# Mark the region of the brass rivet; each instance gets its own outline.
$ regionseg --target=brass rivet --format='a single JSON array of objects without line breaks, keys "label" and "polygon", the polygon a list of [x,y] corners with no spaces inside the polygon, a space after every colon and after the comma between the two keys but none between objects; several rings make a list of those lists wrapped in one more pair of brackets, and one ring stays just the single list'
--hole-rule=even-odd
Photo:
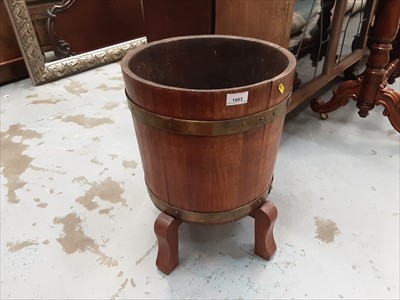
[{"label": "brass rivet", "polygon": [[262,123],[264,121],[264,117],[261,117],[260,120]]}]

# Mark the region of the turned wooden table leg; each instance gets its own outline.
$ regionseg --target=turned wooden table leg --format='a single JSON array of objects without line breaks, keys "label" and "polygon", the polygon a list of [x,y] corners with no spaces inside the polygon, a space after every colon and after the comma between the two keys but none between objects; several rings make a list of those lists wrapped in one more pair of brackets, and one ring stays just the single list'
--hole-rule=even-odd
[{"label": "turned wooden table leg", "polygon": [[157,237],[158,243],[158,252],[156,261],[156,265],[161,272],[168,274],[175,268],[178,263],[179,259],[178,244],[178,229],[181,222],[180,220],[173,217],[164,213],[161,213],[156,220],[154,226],[154,230]]},{"label": "turned wooden table leg", "polygon": [[357,106],[359,109],[359,115],[362,117],[366,117],[369,111],[374,107],[381,84],[385,82],[386,71],[385,68],[390,61],[390,52],[393,50],[392,43],[396,36],[398,30],[400,15],[400,1],[396,0],[386,0],[381,3],[380,11],[375,20],[369,39],[369,45],[370,53],[363,76],[362,84],[357,102]]},{"label": "turned wooden table leg", "polygon": [[387,82],[393,82],[396,77],[400,75],[399,46],[400,4],[400,0],[386,0],[378,3],[377,16],[370,33],[368,47],[370,52],[364,73],[355,80],[349,80],[342,83],[329,101],[325,103],[318,99],[313,99],[310,104],[313,111],[320,113],[321,117],[327,113],[347,104],[349,97],[357,101],[358,113],[360,117],[366,117],[371,109],[376,105],[383,105],[385,109],[383,114],[388,117],[390,122],[397,131],[400,131],[400,98],[399,93],[386,87]]},{"label": "turned wooden table leg", "polygon": [[275,252],[277,247],[273,235],[273,229],[275,221],[277,217],[277,210],[273,203],[267,200],[260,208],[256,209],[254,213],[255,223],[255,253],[259,256],[267,260],[271,258]]}]

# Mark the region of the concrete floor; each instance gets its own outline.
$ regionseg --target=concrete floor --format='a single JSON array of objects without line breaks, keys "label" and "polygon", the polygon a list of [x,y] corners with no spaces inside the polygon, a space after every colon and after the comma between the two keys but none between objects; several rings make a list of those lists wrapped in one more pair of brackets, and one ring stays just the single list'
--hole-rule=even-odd
[{"label": "concrete floor", "polygon": [[[253,220],[247,217],[235,223],[213,227],[206,227],[183,224],[180,228],[180,264],[168,277],[155,268],[157,245],[152,224],[159,213],[150,200],[145,187],[142,167],[130,114],[123,91],[124,87],[119,64],[115,63],[35,88],[28,79],[1,87],[1,299],[8,299],[290,299],[334,299],[347,298],[370,299],[399,299],[399,202],[400,144],[399,135],[391,126],[378,106],[366,119],[359,118],[353,103],[331,114],[324,122],[306,104],[287,116],[275,170],[274,187],[269,198],[278,208],[279,216],[274,230],[278,249],[272,261],[264,261],[253,254]],[[331,94],[330,87],[322,93],[327,100]]]}]

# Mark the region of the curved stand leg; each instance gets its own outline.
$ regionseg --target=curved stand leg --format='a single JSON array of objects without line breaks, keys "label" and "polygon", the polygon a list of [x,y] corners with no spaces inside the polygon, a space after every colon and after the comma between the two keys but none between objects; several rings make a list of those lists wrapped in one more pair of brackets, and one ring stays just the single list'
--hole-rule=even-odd
[{"label": "curved stand leg", "polygon": [[277,211],[276,207],[271,202],[267,201],[259,208],[254,211],[255,225],[255,254],[267,260],[271,258],[277,249],[275,241],[273,235],[273,229],[277,216]]},{"label": "curved stand leg", "polygon": [[338,87],[338,89],[333,91],[333,97],[329,101],[325,103],[321,100],[317,98],[312,100],[310,104],[313,111],[321,114],[325,114],[335,110],[342,106],[345,106],[348,102],[350,97],[357,101],[357,99],[359,92],[362,79],[360,77],[355,80],[349,80],[341,83]]},{"label": "curved stand leg", "polygon": [[156,220],[154,226],[154,230],[157,237],[158,243],[158,252],[156,261],[156,265],[161,272],[168,274],[175,268],[178,263],[179,259],[178,244],[178,229],[181,221],[168,215],[164,213],[161,213]]},{"label": "curved stand leg", "polygon": [[378,97],[379,97],[375,104],[378,105],[382,105],[384,108],[383,115],[388,117],[389,120],[393,127],[399,132],[400,132],[400,94],[394,90],[390,88],[383,88],[380,92]]}]

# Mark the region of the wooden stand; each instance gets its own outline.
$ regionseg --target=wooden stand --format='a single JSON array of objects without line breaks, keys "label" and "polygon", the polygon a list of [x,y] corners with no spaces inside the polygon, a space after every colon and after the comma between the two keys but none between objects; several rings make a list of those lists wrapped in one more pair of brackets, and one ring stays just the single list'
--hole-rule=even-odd
[{"label": "wooden stand", "polygon": [[154,230],[157,237],[158,243],[158,252],[156,262],[157,267],[166,274],[168,274],[175,268],[178,263],[179,258],[178,245],[178,229],[181,222],[180,220],[168,215],[164,213],[161,213],[156,220],[154,226]]},{"label": "wooden stand", "polygon": [[277,249],[273,234],[273,229],[275,221],[277,217],[277,210],[272,202],[266,201],[260,208],[255,210],[254,216],[255,222],[255,254],[269,261]]},{"label": "wooden stand", "polygon": [[[154,226],[155,233],[158,241],[158,252],[156,260],[156,265],[160,271],[166,274],[171,273],[178,263],[179,259],[178,244],[178,228],[182,221],[165,213],[161,213],[156,220]],[[271,202],[265,201],[261,206],[248,215],[255,217],[255,254],[267,260],[268,260],[272,257],[276,250],[276,244],[273,235],[273,229],[275,221],[277,217],[277,209]]]},{"label": "wooden stand", "polygon": [[349,98],[356,99],[360,117],[366,117],[371,109],[376,105],[381,105],[385,108],[383,114],[387,116],[393,127],[400,132],[400,94],[394,90],[387,87],[388,81],[393,82],[395,77],[398,77],[400,73],[400,51],[397,50],[393,51],[392,43],[396,37],[397,43],[399,39],[399,35],[396,36],[399,26],[400,20],[400,1],[396,0],[388,0],[381,2],[383,6],[379,7],[379,11],[369,39],[369,44],[370,54],[366,65],[366,69],[361,76],[354,80],[348,80],[340,84],[337,90],[333,92],[333,96],[329,101],[325,103],[319,99],[312,99],[311,104],[312,110],[319,113],[323,119],[327,119],[327,113],[335,110],[349,102]]},{"label": "wooden stand", "polygon": [[[164,273],[169,274],[178,263],[178,229],[180,222],[184,222],[209,225],[233,222],[249,215],[255,215],[256,253],[269,260],[276,248],[272,228],[277,215],[276,208],[266,200],[272,185],[273,173],[286,112],[291,93],[296,62],[295,57],[287,49],[269,42],[236,36],[220,35],[194,35],[155,41],[128,53],[121,62],[128,104],[132,114],[148,192],[153,203],[162,213],[155,222],[155,232],[159,242],[157,266]],[[239,102],[247,105],[235,105]]]}]

